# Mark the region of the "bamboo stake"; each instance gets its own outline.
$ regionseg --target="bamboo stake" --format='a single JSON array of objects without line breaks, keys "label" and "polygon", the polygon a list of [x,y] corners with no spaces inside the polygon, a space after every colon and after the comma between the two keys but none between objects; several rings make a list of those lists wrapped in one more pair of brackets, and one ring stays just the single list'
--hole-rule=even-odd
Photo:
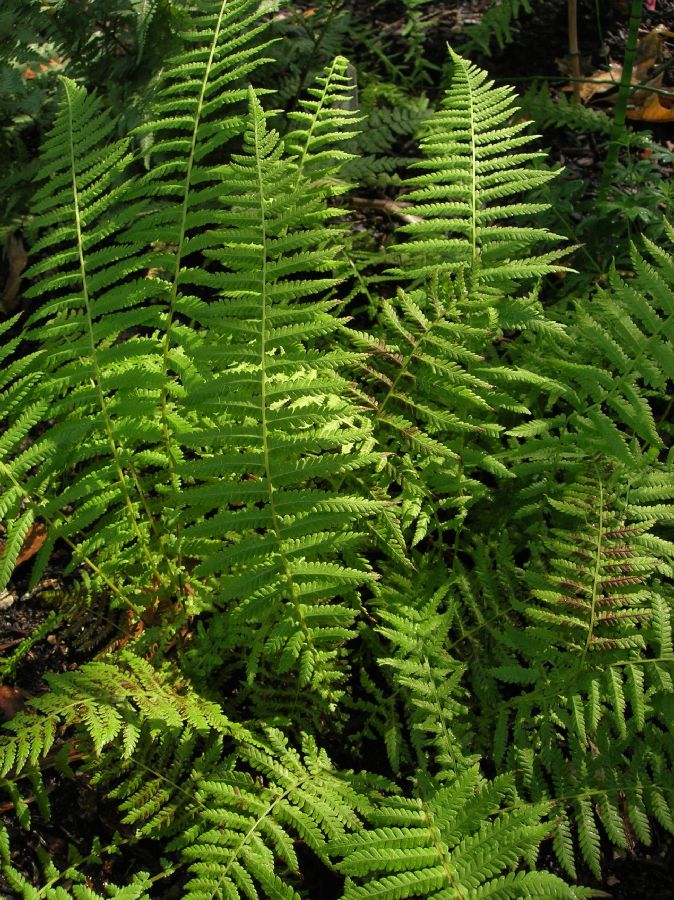
[{"label": "bamboo stake", "polygon": [[568,20],[568,29],[569,51],[571,65],[573,84],[573,101],[577,104],[580,100],[581,77],[580,58],[578,40],[577,5],[577,0],[568,0],[567,8]]}]

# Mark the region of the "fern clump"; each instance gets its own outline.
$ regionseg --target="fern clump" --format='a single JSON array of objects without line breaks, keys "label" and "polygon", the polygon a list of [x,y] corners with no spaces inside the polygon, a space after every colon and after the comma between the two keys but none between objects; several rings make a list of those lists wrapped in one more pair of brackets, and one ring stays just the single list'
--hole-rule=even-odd
[{"label": "fern clump", "polygon": [[[49,819],[51,784],[77,776],[104,797],[117,826],[55,859],[41,858],[35,885],[12,849],[14,830],[0,829],[0,864],[6,889],[24,898],[158,898],[171,893],[191,899],[318,896],[326,887],[344,897],[590,897],[576,882],[583,862],[599,878],[604,840],[621,847],[651,840],[656,827],[672,831],[672,454],[667,402],[673,379],[673,266],[666,250],[649,242],[633,251],[633,272],[615,273],[588,301],[542,303],[540,279],[563,270],[558,239],[534,220],[545,208],[525,195],[552,179],[516,114],[512,93],[450,49],[451,82],[436,111],[414,119],[422,133],[414,165],[398,179],[409,215],[376,267],[363,266],[343,203],[372,149],[357,109],[350,65],[338,55],[288,115],[266,109],[268,90],[252,87],[266,61],[269,8],[247,0],[197,0],[179,49],[156,79],[153,115],[124,137],[102,99],[64,78],[55,125],[44,144],[36,196],[28,315],[1,326],[0,587],[14,577],[27,538],[37,526],[44,541],[32,564],[31,585],[38,585],[57,546],[78,586],[49,621],[81,634],[89,659],[73,670],[47,676],[47,688],[9,722],[0,742],[0,781],[24,830]],[[106,884],[100,865],[123,853],[125,885]],[[105,622],[120,634],[95,653],[90,624]],[[549,841],[567,878],[544,871],[538,851]],[[134,862],[138,845],[156,850],[154,864]]]}]

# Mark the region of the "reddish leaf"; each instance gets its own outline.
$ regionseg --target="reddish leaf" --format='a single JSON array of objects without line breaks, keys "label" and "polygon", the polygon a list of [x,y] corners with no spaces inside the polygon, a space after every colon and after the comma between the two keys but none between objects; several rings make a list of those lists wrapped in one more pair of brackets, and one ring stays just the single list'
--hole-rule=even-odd
[{"label": "reddish leaf", "polygon": [[[31,559],[39,551],[47,536],[47,529],[45,525],[41,523],[35,523],[30,528],[25,538],[16,563],[17,566]],[[4,549],[4,542],[0,540],[0,555]]]},{"label": "reddish leaf", "polygon": [[32,558],[39,551],[47,536],[47,528],[41,523],[35,523],[30,529],[24,541],[23,547],[17,560],[17,565],[21,564]]},{"label": "reddish leaf", "polygon": [[22,273],[27,263],[28,256],[21,238],[10,232],[7,237],[6,254],[8,269],[7,278],[0,299],[0,306],[7,313],[12,312],[16,306],[19,293]]}]

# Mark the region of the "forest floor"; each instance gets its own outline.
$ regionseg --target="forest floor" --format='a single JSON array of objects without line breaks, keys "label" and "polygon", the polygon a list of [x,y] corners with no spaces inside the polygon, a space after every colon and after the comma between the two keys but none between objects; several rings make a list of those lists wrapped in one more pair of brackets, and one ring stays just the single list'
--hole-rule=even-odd
[{"label": "forest floor", "polygon": [[[54,555],[47,575],[32,592],[27,585],[31,548],[27,546],[23,563],[11,588],[0,593],[0,722],[9,720],[29,698],[45,690],[44,675],[74,668],[105,644],[108,637],[104,630],[93,640],[74,639],[65,622],[56,622],[53,600],[64,593],[63,571],[68,558]],[[82,778],[71,784],[52,783],[53,820],[47,825],[36,814],[30,835],[21,833],[13,816],[7,815],[11,805],[0,801],[0,816],[10,833],[14,847],[23,846],[23,867],[28,879],[33,871],[38,882],[36,862],[38,847],[58,863],[65,861],[68,843],[85,849],[93,832],[108,827],[110,835],[117,825],[113,814]],[[564,0],[546,0],[535,5],[536,14],[528,17],[517,41],[488,59],[474,59],[486,67],[492,76],[523,89],[532,78],[549,78],[562,86],[567,52],[566,7]],[[656,832],[651,848],[638,845],[621,851],[605,844],[606,877],[601,884],[586,870],[579,872],[579,882],[601,889],[617,900],[670,900],[674,897],[674,840],[663,832]],[[579,20],[580,45],[585,74],[593,72],[608,58],[619,61],[623,54],[628,16],[625,4],[602,2],[603,34],[598,32],[596,16],[588,13]],[[553,162],[563,164],[572,176],[598,181],[601,161],[590,135],[558,131],[543,136],[543,143]],[[440,63],[455,30],[478,19],[486,0],[457,0],[427,9],[435,23],[427,38],[427,52]],[[115,861],[114,871],[105,870],[101,876],[123,881],[126,868],[136,869],[152,865],[152,847],[138,844],[134,849],[135,858]],[[644,31],[661,26],[674,32],[674,0],[658,0],[655,12],[644,13]],[[395,28],[402,6],[392,0],[377,5],[371,14],[381,18],[381,27]],[[20,645],[40,627],[45,632],[10,673],[6,664]],[[674,121],[650,127],[656,140],[664,144],[674,141]],[[339,896],[337,883],[308,888],[313,898]],[[9,900],[14,897],[0,876],[0,900]],[[180,885],[165,892],[164,900],[178,900]],[[559,870],[551,853],[544,862],[552,871]],[[364,16],[370,15],[370,4],[364,4]],[[54,628],[42,627],[53,620]]]}]

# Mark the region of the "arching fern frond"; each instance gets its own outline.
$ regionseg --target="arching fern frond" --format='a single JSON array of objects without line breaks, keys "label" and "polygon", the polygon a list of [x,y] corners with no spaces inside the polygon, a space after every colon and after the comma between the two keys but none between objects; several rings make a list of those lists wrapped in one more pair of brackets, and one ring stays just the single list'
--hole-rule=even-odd
[{"label": "arching fern frond", "polygon": [[266,62],[260,38],[266,27],[263,7],[254,0],[198,0],[190,18],[190,30],[180,35],[187,48],[169,61],[163,71],[153,107],[153,118],[137,128],[136,136],[151,145],[152,166],[136,190],[146,204],[143,216],[133,215],[127,237],[152,247],[147,263],[148,269],[159,273],[166,304],[166,318],[163,323],[160,410],[162,430],[171,484],[178,484],[176,468],[183,456],[176,445],[182,430],[190,427],[176,407],[171,385],[184,377],[184,362],[181,344],[191,339],[191,328],[185,328],[179,312],[181,297],[205,282],[200,272],[206,248],[217,246],[218,198],[223,193],[217,165],[224,145],[242,134],[245,121],[246,81],[255,69]]},{"label": "arching fern frond", "polygon": [[112,660],[91,662],[74,671],[47,676],[50,691],[31,700],[28,711],[19,713],[6,726],[13,736],[4,738],[0,746],[0,778],[15,778],[29,768],[35,772],[38,764],[54,747],[61,728],[72,729],[99,754],[113,743],[122,758],[130,758],[137,744],[142,727],[153,733],[188,726],[198,732],[214,729],[223,734],[245,738],[248,733],[245,728],[230,722],[217,704],[202,699],[192,691],[165,678],[150,664],[131,653],[122,651]]},{"label": "arching fern frond", "polygon": [[423,159],[412,167],[422,172],[405,183],[412,189],[406,197],[414,202],[408,212],[423,219],[400,227],[399,231],[410,237],[400,248],[400,266],[393,273],[406,280],[418,279],[434,272],[455,272],[464,266],[478,284],[489,284],[507,287],[524,279],[540,276],[559,269],[555,262],[563,251],[534,252],[534,247],[562,239],[543,228],[517,224],[521,216],[531,215],[547,207],[535,203],[513,202],[511,198],[550,180],[556,174],[526,165],[542,157],[542,153],[528,149],[532,139],[525,133],[526,122],[511,122],[516,112],[511,87],[494,87],[484,71],[467,62],[450,48],[451,82],[439,109],[427,122],[421,144]]},{"label": "arching fern frond", "polygon": [[[4,436],[0,473],[4,483],[3,512],[11,524],[2,564],[5,582],[11,573],[21,542],[32,522],[41,518],[48,526],[47,538],[34,566],[34,582],[41,574],[56,539],[62,536],[77,543],[77,562],[98,552],[97,571],[108,584],[114,580],[122,592],[139,580],[139,566],[154,572],[158,584],[163,583],[149,549],[152,526],[145,513],[146,494],[127,464],[138,444],[156,445],[161,436],[147,419],[148,403],[158,396],[156,376],[160,366],[159,343],[149,335],[136,335],[118,343],[117,336],[141,322],[159,324],[158,310],[144,305],[159,292],[155,283],[146,278],[138,244],[114,242],[121,230],[117,220],[124,205],[129,206],[128,141],[111,141],[114,124],[97,99],[63,78],[63,99],[53,130],[45,142],[35,204],[35,227],[42,233],[32,252],[44,256],[27,272],[35,281],[26,293],[43,301],[29,321],[26,337],[40,349],[28,358],[39,378],[21,415],[11,423]],[[9,397],[27,386],[20,364],[14,363],[8,372],[14,376]],[[47,418],[48,426],[36,434],[33,427]],[[41,500],[48,484],[50,497]],[[27,449],[20,443],[30,435]]]},{"label": "arching fern frond", "polygon": [[[657,398],[670,392],[674,383],[674,265],[670,251],[645,239],[645,254],[632,250],[633,277],[627,278],[612,271],[608,285],[590,299],[576,305],[572,323],[567,333],[526,348],[522,361],[524,365],[533,365],[534,357],[539,371],[556,378],[564,385],[557,415],[544,417],[511,428],[509,433],[517,442],[510,453],[517,473],[527,477],[537,468],[548,468],[548,477],[555,477],[549,465],[540,466],[544,459],[557,459],[562,464],[583,467],[586,459],[593,454],[610,455],[628,469],[641,468],[648,463],[649,448],[659,452],[664,446],[666,421],[657,422]],[[674,240],[674,231],[666,225],[670,240]]]},{"label": "arching fern frond", "polygon": [[[397,298],[381,299],[381,315],[375,335],[353,335],[369,351],[363,368],[368,390],[364,400],[370,404],[377,437],[385,450],[394,450],[387,468],[402,489],[403,526],[414,526],[410,541],[413,547],[423,538],[434,515],[446,510],[445,529],[464,520],[470,507],[489,494],[484,479],[512,477],[501,459],[501,434],[512,417],[529,415],[529,409],[520,399],[524,391],[538,393],[557,389],[556,381],[539,376],[536,371],[505,363],[492,349],[503,332],[499,317],[501,310],[498,298],[465,283],[461,272],[452,280],[431,278],[424,289],[407,293],[400,291]],[[518,327],[517,311],[507,311],[511,331]],[[401,447],[408,447],[406,455],[400,454]]]},{"label": "arching fern frond", "polygon": [[[190,873],[183,897],[196,900],[236,897],[295,897],[299,866],[295,845],[299,840],[325,865],[329,865],[328,844],[361,827],[361,816],[370,806],[368,781],[338,772],[312,738],[304,737],[299,753],[280,732],[270,729],[260,737],[227,719],[216,704],[202,699],[184,686],[172,683],[139,658],[124,652],[116,660],[85,664],[79,671],[50,677],[50,693],[32,701],[32,713],[19,714],[10,726],[15,735],[0,743],[0,783],[8,789],[26,828],[30,823],[29,811],[15,782],[28,774],[44,815],[49,816],[48,796],[39,771],[49,753],[51,763],[66,772],[69,748],[78,747],[72,764],[87,746],[92,752],[85,769],[93,773],[92,784],[117,804],[130,845],[140,840],[160,840],[164,851],[177,860],[176,867],[165,867],[160,877],[166,877],[183,865]],[[27,886],[18,871],[11,866],[8,848],[0,833],[0,862],[11,884]],[[140,872],[127,888],[112,897],[146,897],[147,878]],[[68,872],[46,871],[47,883],[78,876],[88,859],[84,858]],[[69,894],[60,886],[44,896],[79,900],[84,895],[76,885]],[[66,743],[56,757],[49,752],[62,740],[58,728],[64,726]]]},{"label": "arching fern frond", "polygon": [[533,859],[549,827],[541,821],[542,808],[532,806],[501,810],[502,799],[514,796],[512,781],[507,778],[486,784],[473,767],[446,787],[424,781],[414,798],[389,798],[368,816],[372,828],[331,845],[333,853],[344,858],[336,866],[347,878],[343,900],[363,900],[370,897],[386,900],[404,897],[450,898],[493,897],[504,898],[546,896],[572,899],[592,895],[587,890],[570,888],[558,876],[542,871],[514,871],[521,859]]},{"label": "arching fern frond", "polygon": [[348,184],[339,177],[346,164],[353,159],[353,154],[341,149],[341,145],[354,139],[361,117],[356,109],[351,107],[355,86],[349,73],[349,62],[339,55],[316,80],[316,85],[308,89],[309,97],[298,100],[300,109],[290,112],[289,117],[295,128],[286,135],[285,142],[288,152],[295,160],[297,165],[296,180],[305,179],[325,191],[329,187],[332,194],[338,195],[348,189]]},{"label": "arching fern frond", "polygon": [[[206,343],[195,355],[196,368],[205,362],[203,385],[192,393],[192,402],[218,418],[218,424],[191,431],[189,445],[200,450],[203,459],[184,463],[179,474],[193,483],[181,493],[184,553],[202,560],[195,572],[203,578],[218,576],[211,599],[219,611],[211,638],[220,645],[219,656],[234,647],[247,654],[251,679],[263,660],[281,672],[297,671],[303,688],[314,684],[329,695],[339,646],[349,638],[358,607],[357,587],[373,577],[354,553],[365,535],[358,521],[375,513],[380,505],[367,497],[331,489],[332,479],[341,479],[374,464],[370,424],[348,398],[348,385],[338,369],[355,361],[352,353],[325,345],[340,325],[332,314],[333,262],[324,245],[336,238],[326,224],[329,214],[322,192],[306,188],[274,132],[266,132],[265,116],[256,96],[251,91],[249,124],[245,137],[245,152],[221,172],[229,212],[217,236],[221,250],[207,250],[208,257],[223,267],[215,277],[223,300],[208,305],[191,297],[180,308],[208,329]],[[221,374],[212,376],[210,359],[221,360]]]},{"label": "arching fern frond", "polygon": [[581,855],[599,878],[600,871],[599,821],[612,842],[625,848],[634,834],[641,842],[650,843],[649,817],[673,831],[674,821],[668,812],[674,799],[674,758],[665,710],[671,707],[674,685],[674,657],[671,650],[672,589],[661,577],[670,575],[674,546],[648,532],[658,521],[657,505],[652,505],[649,520],[631,518],[625,495],[625,472],[619,471],[608,477],[601,474],[568,486],[562,496],[550,499],[553,526],[524,574],[525,595],[513,603],[519,618],[499,621],[490,631],[496,645],[491,676],[520,692],[499,704],[496,756],[507,768],[518,770],[520,784],[534,801],[549,799],[564,817],[556,829],[555,848],[566,871],[576,876],[568,822],[574,822]]},{"label": "arching fern frond", "polygon": [[263,743],[240,748],[236,758],[204,773],[196,770],[193,817],[197,822],[186,827],[184,812],[178,835],[167,846],[181,854],[192,876],[186,885],[185,900],[237,897],[298,898],[300,864],[295,846],[300,842],[324,865],[329,865],[328,844],[361,827],[361,815],[370,805],[365,796],[351,786],[348,776],[340,776],[312,739],[304,738],[301,753],[291,748],[280,733],[269,730]]},{"label": "arching fern frond", "polygon": [[374,611],[380,623],[376,630],[387,640],[385,654],[378,659],[378,664],[391,673],[391,681],[401,696],[403,715],[408,723],[411,742],[416,753],[418,771],[431,772],[438,782],[451,781],[474,760],[466,758],[467,743],[465,732],[466,695],[463,685],[464,666],[446,650],[455,612],[454,601],[448,591],[449,582],[430,592],[431,573],[416,573],[412,586],[407,579],[399,579],[383,588],[379,593]]}]

